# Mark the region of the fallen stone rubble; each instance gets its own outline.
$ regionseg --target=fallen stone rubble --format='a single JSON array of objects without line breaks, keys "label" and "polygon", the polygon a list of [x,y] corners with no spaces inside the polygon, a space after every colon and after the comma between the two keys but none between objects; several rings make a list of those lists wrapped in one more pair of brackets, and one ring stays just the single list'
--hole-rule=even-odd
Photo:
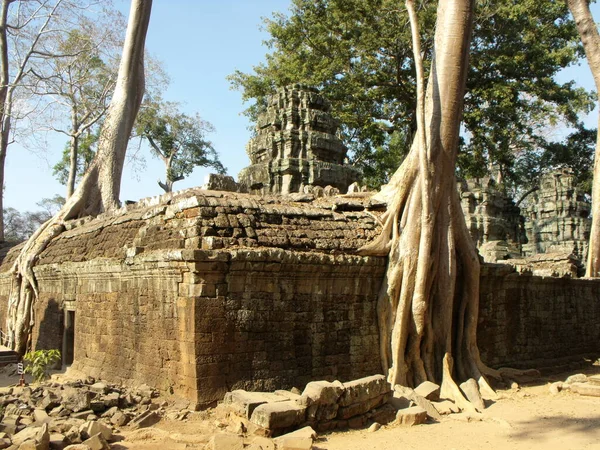
[{"label": "fallen stone rubble", "polygon": [[[241,430],[237,435],[263,435],[262,440],[251,441],[251,447],[238,447],[255,449],[311,449],[318,432],[340,429],[368,427],[369,432],[375,432],[383,425],[415,425],[424,423],[429,420],[438,421],[443,415],[460,412],[454,403],[440,398],[440,387],[428,381],[413,389],[397,385],[393,390],[382,374],[343,383],[339,382],[317,381],[308,383],[302,392],[296,389],[290,391],[280,390],[273,392],[251,392],[240,390],[228,392],[219,408],[238,418]],[[231,449],[234,442],[244,442],[241,436],[224,434],[211,440],[206,447],[211,450]],[[271,440],[266,437],[278,436]]]},{"label": "fallen stone rubble", "polygon": [[549,385],[549,389],[551,394],[555,395],[562,391],[570,391],[576,394],[585,396],[600,397],[600,375],[587,376],[581,373],[579,374],[571,375],[563,382],[561,381],[555,382]]},{"label": "fallen stone rubble", "polygon": [[92,377],[84,381],[69,382],[62,384],[49,382],[34,386],[0,388],[0,406],[2,410],[2,419],[0,423],[0,449],[21,450],[65,450],[102,450],[110,448],[109,443],[117,439],[116,433],[125,426],[132,430],[153,425],[158,422],[163,415],[175,415],[176,419],[178,413],[167,409],[168,403],[159,404],[152,401],[159,395],[157,391],[145,384],[129,391],[124,388],[96,381]]}]

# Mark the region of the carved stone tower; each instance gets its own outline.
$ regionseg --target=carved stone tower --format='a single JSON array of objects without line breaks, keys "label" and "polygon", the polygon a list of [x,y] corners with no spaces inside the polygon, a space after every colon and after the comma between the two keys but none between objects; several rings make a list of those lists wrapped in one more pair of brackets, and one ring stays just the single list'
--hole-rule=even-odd
[{"label": "carved stone tower", "polygon": [[359,172],[351,166],[344,165],[347,148],[335,134],[340,124],[330,114],[330,104],[316,89],[297,84],[280,89],[269,98],[266,111],[258,117],[256,135],[247,145],[247,152],[252,164],[239,173],[239,183],[245,186],[248,192],[255,194],[286,194],[300,192],[304,186],[332,186],[345,194],[349,185],[359,179]]}]

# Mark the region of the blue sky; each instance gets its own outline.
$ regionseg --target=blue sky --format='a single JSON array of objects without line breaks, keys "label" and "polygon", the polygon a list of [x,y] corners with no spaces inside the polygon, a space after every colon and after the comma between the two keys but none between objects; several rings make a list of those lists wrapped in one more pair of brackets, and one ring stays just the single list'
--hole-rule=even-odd
[{"label": "blue sky", "polygon": [[[287,12],[290,0],[258,0],[251,2],[244,0],[154,0],[151,20],[147,40],[147,50],[162,61],[171,79],[170,87],[164,95],[166,99],[184,103],[186,113],[198,113],[206,120],[213,124],[216,130],[210,137],[230,175],[235,177],[249,162],[245,152],[245,146],[250,136],[247,119],[240,114],[244,107],[239,92],[231,90],[225,77],[238,69],[246,72],[263,60],[268,50],[263,41],[269,37],[259,30],[263,17],[270,16],[275,11]],[[35,205],[43,198],[65,193],[65,188],[52,178],[51,167],[58,160],[65,141],[61,138],[54,141],[44,154],[34,153],[15,145],[9,147],[6,167],[5,194],[5,207],[13,207],[21,211],[40,209]],[[126,167],[122,182],[121,200],[131,200],[161,194],[157,179],[164,179],[162,164],[145,152],[146,168],[136,171],[130,166]],[[592,89],[593,83],[586,61],[581,65],[570,69],[561,76],[561,80],[575,79],[580,85]],[[187,179],[174,185],[176,190],[203,184],[207,169],[199,168]],[[128,0],[115,0],[115,6],[127,14],[129,7]],[[594,111],[586,120],[587,125],[595,128],[598,114]],[[600,18],[600,5],[596,4],[592,8],[596,18]]]}]

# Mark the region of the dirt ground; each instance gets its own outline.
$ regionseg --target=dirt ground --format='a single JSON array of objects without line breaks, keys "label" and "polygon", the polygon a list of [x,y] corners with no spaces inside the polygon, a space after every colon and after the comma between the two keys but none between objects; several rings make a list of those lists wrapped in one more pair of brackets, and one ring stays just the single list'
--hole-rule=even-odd
[{"label": "dirt ground", "polygon": [[[315,442],[314,449],[333,450],[401,449],[472,450],[519,450],[523,449],[568,450],[600,449],[600,398],[581,396],[564,390],[557,394],[550,394],[549,385],[552,381],[564,380],[576,371],[543,378],[532,384],[498,392],[498,400],[489,404],[484,413],[476,417],[459,414],[445,416],[441,422],[410,427],[386,426],[375,432],[369,432],[365,429],[340,431],[322,435]],[[193,415],[187,422],[162,421],[151,430],[141,430],[131,434],[115,448],[136,450],[201,449],[215,429],[214,410]],[[597,367],[586,371],[587,375],[600,373]]]},{"label": "dirt ground", "polygon": [[[387,425],[375,432],[369,432],[365,429],[332,432],[319,436],[314,445],[315,450],[335,450],[400,449],[473,450],[477,449],[512,450],[528,449],[561,450],[600,449],[600,398],[581,396],[564,390],[557,394],[550,394],[549,384],[554,381],[563,381],[576,371],[542,378],[532,384],[498,392],[498,399],[488,405],[484,413],[478,416],[455,414],[443,418],[441,422],[409,427]],[[110,446],[116,450],[159,450],[202,449],[212,434],[222,431],[234,432],[235,424],[224,420],[217,409],[193,413],[184,421],[162,420],[153,427],[130,432],[126,426],[119,434],[123,440]],[[584,371],[587,375],[600,373],[600,367],[596,366]],[[12,380],[4,379],[1,384],[8,383]],[[254,437],[248,436],[247,443],[251,442]]]}]

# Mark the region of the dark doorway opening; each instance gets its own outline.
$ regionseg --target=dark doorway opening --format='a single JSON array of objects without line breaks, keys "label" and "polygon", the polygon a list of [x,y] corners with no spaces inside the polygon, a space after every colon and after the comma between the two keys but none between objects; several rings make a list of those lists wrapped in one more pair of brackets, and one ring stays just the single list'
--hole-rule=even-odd
[{"label": "dark doorway opening", "polygon": [[63,339],[63,343],[62,360],[63,366],[68,366],[72,364],[74,359],[74,352],[75,324],[75,311],[69,310],[65,310],[64,330]]}]

